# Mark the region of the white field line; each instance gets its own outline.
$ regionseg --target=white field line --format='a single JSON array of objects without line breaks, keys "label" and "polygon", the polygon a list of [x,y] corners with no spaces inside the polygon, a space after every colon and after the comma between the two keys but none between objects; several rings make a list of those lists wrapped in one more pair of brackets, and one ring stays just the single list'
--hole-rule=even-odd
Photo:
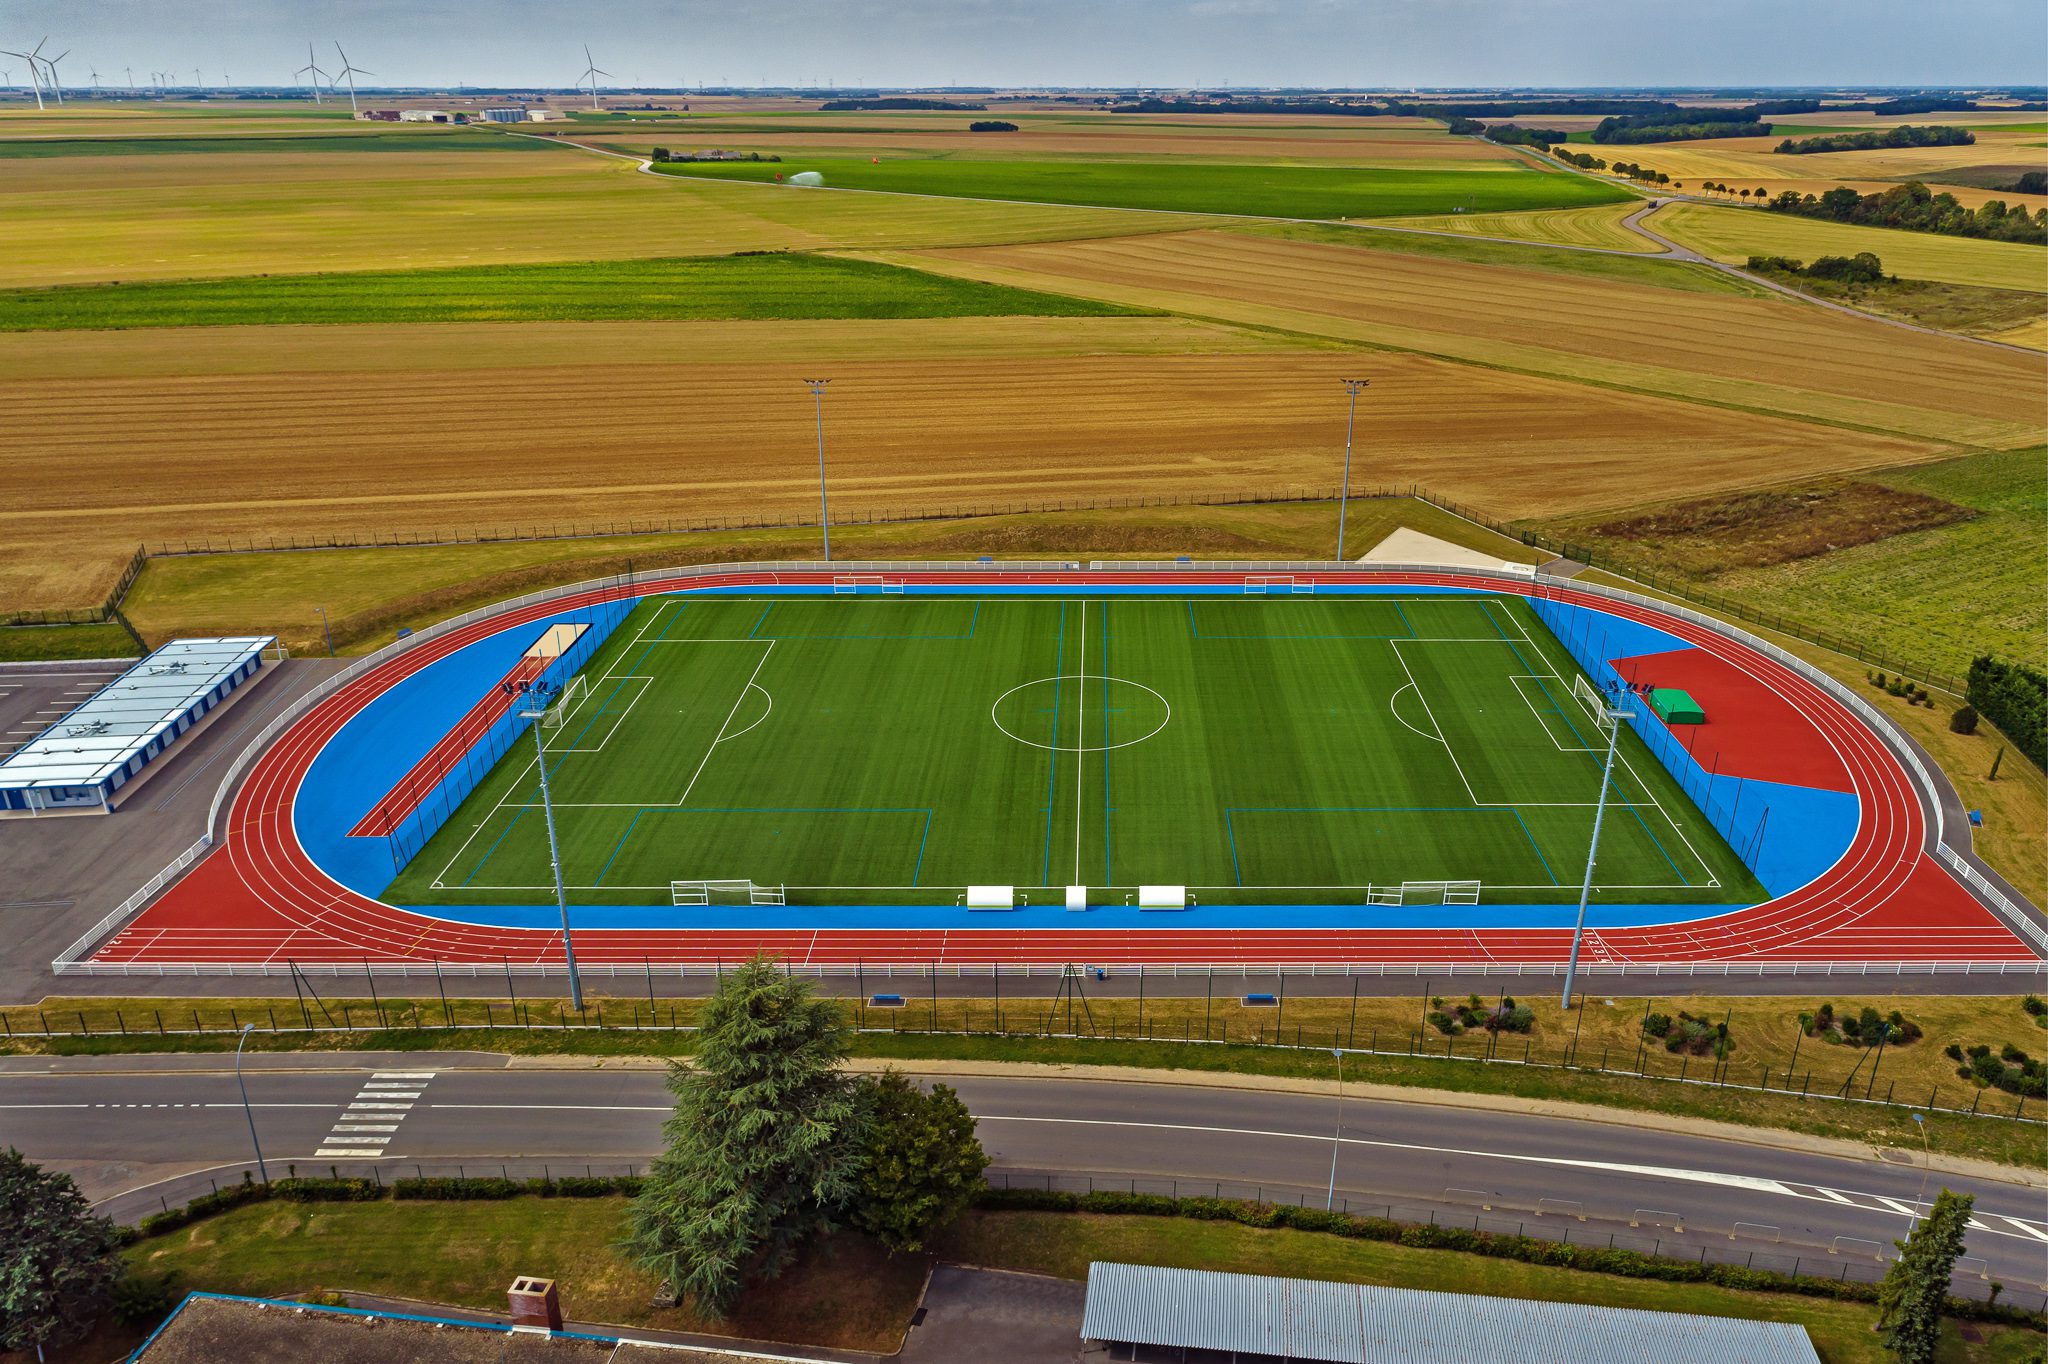
[{"label": "white field line", "polygon": [[1544,715],[1521,685],[1522,680],[1533,680],[1539,682],[1546,680],[1542,674],[1513,674],[1510,679],[1538,722],[1560,753],[1589,753],[1595,751],[1582,745],[1566,746],[1551,728]]},{"label": "white field line", "polygon": [[1389,645],[1392,652],[1408,677],[1410,686],[1414,691],[1432,725],[1437,731],[1437,740],[1442,744],[1468,794],[1468,798],[1475,807],[1481,805],[1457,760],[1456,754],[1444,736],[1440,723],[1436,721],[1425,695],[1417,683],[1402,654],[1399,640],[1390,640]]},{"label": "white field line", "polygon": [[[642,684],[634,693],[624,708],[611,714],[611,723],[595,745],[551,747],[550,751],[557,754],[587,754],[601,752],[624,723],[626,717],[645,695],[654,679],[647,675],[623,675],[611,680],[619,684],[638,681]],[[572,715],[565,717],[561,730],[567,731]],[[592,723],[605,716],[605,712],[593,718]]]},{"label": "white field line", "polygon": [[720,728],[691,777],[674,803],[677,808],[685,805],[690,794],[717,747],[723,741],[734,717],[745,700],[749,689],[756,689],[756,680],[761,669],[772,654],[776,641],[750,640],[746,642],[767,644],[746,684],[740,691]]}]

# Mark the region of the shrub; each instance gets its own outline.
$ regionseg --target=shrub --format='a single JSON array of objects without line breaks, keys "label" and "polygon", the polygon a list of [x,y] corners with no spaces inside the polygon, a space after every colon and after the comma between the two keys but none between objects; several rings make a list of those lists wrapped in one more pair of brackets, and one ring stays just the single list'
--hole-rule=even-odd
[{"label": "shrub", "polygon": [[1671,1032],[1673,1020],[1666,1014],[1653,1012],[1646,1014],[1641,1030],[1650,1037],[1664,1038]]},{"label": "shrub", "polygon": [[521,1185],[505,1178],[470,1178],[427,1177],[395,1180],[392,1187],[394,1198],[401,1200],[480,1201],[508,1199],[526,1191]]},{"label": "shrub", "polygon": [[1967,702],[1952,713],[1949,726],[1952,732],[1965,735],[1975,734],[1980,717],[1975,707]]},{"label": "shrub", "polygon": [[[295,1178],[275,1181],[271,1187],[271,1196],[290,1202],[366,1202],[380,1200],[384,1191],[382,1186],[367,1179],[353,1178]],[[197,1211],[199,1199],[192,1206]]]},{"label": "shrub", "polygon": [[132,1330],[146,1331],[155,1327],[180,1301],[184,1293],[176,1273],[148,1274],[129,1272],[116,1283],[112,1296],[112,1314],[118,1323]]},{"label": "shrub", "polygon": [[2039,1018],[2048,1015],[2048,1002],[2034,995],[2030,994],[2023,999],[2021,1006],[2024,1012],[2033,1017]]},{"label": "shrub", "polygon": [[1964,1059],[1964,1053],[1959,1043],[1951,1043],[1944,1049],[1944,1053],[1949,1059],[1960,1062]]}]

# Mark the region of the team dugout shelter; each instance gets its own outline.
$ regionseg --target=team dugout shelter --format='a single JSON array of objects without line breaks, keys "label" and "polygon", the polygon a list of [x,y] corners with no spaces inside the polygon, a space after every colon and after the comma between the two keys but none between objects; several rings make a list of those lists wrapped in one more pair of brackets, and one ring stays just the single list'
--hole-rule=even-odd
[{"label": "team dugout shelter", "polygon": [[0,813],[30,815],[61,811],[109,812],[117,794],[189,729],[259,671],[275,636],[179,639],[156,650],[0,763]]}]

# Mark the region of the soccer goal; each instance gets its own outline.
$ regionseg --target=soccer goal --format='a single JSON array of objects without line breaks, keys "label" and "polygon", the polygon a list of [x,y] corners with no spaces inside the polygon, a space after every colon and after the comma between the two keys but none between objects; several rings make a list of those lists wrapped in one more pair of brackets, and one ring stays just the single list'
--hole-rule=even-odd
[{"label": "soccer goal", "polygon": [[786,905],[786,894],[784,886],[762,886],[748,879],[715,879],[711,880],[679,880],[671,882],[672,904],[678,906],[703,905]]},{"label": "soccer goal", "polygon": [[1572,695],[1587,712],[1603,738],[1608,737],[1616,722],[1611,715],[1611,706],[1608,700],[1582,676],[1575,675],[1572,681]]},{"label": "soccer goal", "polygon": [[1395,886],[1368,886],[1366,898],[1368,904],[1390,907],[1433,904],[1454,905],[1478,905],[1483,882],[1471,881],[1408,881]]},{"label": "soccer goal", "polygon": [[556,699],[543,713],[541,721],[544,728],[559,728],[587,695],[587,679],[579,674],[566,685]]},{"label": "soccer goal", "polygon": [[836,575],[833,580],[833,593],[841,595],[851,595],[865,593],[903,594],[905,584],[899,579],[890,579],[882,575]]},{"label": "soccer goal", "polygon": [[1246,595],[1314,594],[1316,586],[1314,580],[1285,575],[1247,575],[1244,580],[1244,591]]}]

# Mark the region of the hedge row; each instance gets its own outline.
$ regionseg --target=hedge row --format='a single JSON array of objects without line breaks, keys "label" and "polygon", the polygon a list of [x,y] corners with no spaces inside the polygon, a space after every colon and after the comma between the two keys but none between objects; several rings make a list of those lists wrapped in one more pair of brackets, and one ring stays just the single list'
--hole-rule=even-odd
[{"label": "hedge row", "polygon": [[549,1179],[530,1179],[434,1177],[399,1179],[388,1185],[362,1178],[286,1178],[264,1186],[245,1173],[243,1182],[196,1197],[188,1204],[142,1218],[133,1236],[153,1237],[246,1204],[274,1199],[290,1202],[370,1202],[389,1197],[404,1201],[463,1201],[507,1199],[520,1196],[588,1198],[638,1194],[643,1181],[638,1177],[567,1176]]},{"label": "hedge row", "polygon": [[[1023,1189],[986,1189],[976,1198],[976,1206],[985,1209],[1129,1214],[1231,1222],[1262,1229],[1283,1228],[1392,1243],[1411,1248],[1452,1250],[1534,1264],[1641,1279],[1710,1284],[1737,1290],[1779,1292],[1858,1302],[1876,1302],[1878,1285],[1649,1255],[1636,1251],[1429,1224],[1416,1224],[1297,1206],[1211,1198],[1108,1191],[1086,1193]],[[2040,1314],[1968,1299],[1951,1298],[1946,1311],[1957,1318],[2039,1324]]]},{"label": "hedge row", "polygon": [[2038,767],[2048,767],[2048,676],[2018,663],[2009,663],[1986,656],[1973,660],[1966,684],[1966,700],[2014,742]]}]

